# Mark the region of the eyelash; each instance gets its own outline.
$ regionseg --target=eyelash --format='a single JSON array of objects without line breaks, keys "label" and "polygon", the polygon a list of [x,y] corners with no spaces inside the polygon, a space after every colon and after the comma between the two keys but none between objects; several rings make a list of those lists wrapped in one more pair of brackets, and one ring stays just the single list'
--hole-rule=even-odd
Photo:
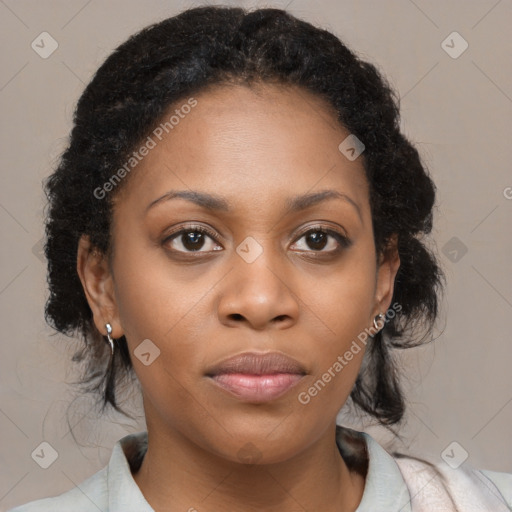
[{"label": "eyelash", "polygon": [[300,233],[294,241],[294,244],[306,236],[311,233],[322,233],[332,237],[337,241],[339,245],[336,249],[327,251],[322,250],[316,251],[312,249],[308,251],[299,251],[302,252],[309,252],[314,253],[320,255],[324,254],[327,255],[333,255],[339,253],[342,249],[346,249],[351,246],[352,242],[349,238],[342,234],[332,229],[319,225],[314,226],[310,226],[304,231]]},{"label": "eyelash", "polygon": [[[162,243],[165,244],[184,234],[189,233],[199,233],[208,235],[211,239],[218,243],[216,233],[203,226],[196,225],[191,225],[174,232],[169,236],[164,239]],[[174,251],[177,252],[191,254],[195,253],[200,251]]]},{"label": "eyelash", "polygon": [[[310,226],[307,230],[303,232],[294,240],[294,244],[307,235],[311,233],[323,233],[332,237],[336,240],[342,249],[347,249],[352,245],[352,241],[344,235],[334,230],[319,225],[317,226]],[[217,245],[218,243],[216,233],[206,227],[198,225],[190,225],[172,233],[163,240],[162,243],[164,245],[186,233],[199,233],[208,235]],[[310,252],[320,254],[335,254],[341,251],[339,248],[333,250],[327,251],[322,250],[318,251],[313,250],[307,251],[298,251],[301,252]],[[210,253],[214,251],[182,251],[171,249],[173,252],[183,254],[199,254]]]}]

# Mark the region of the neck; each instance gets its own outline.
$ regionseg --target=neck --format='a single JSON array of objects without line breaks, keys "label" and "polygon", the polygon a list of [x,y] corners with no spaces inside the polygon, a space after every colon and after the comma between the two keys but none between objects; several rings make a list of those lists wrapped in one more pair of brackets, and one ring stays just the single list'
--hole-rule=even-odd
[{"label": "neck", "polygon": [[203,449],[178,432],[154,432],[148,424],[148,448],[140,468],[134,475],[134,479],[149,503],[156,512],[193,511],[198,510],[212,512],[231,510],[250,512],[256,511],[283,512],[302,510],[314,510],[352,512],[356,510],[362,498],[365,476],[355,471],[351,471],[340,454],[335,439],[335,424],[331,427],[315,442],[297,456],[282,462],[270,464],[243,464],[225,459]]}]

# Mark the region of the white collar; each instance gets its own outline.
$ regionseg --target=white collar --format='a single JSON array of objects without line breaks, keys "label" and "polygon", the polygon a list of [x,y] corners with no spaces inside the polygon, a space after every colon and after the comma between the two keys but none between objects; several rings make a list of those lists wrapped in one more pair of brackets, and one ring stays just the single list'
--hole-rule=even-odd
[{"label": "white collar", "polygon": [[[362,500],[356,512],[375,512],[377,503],[380,510],[388,512],[411,512],[410,495],[399,468],[393,457],[389,454],[368,434],[343,427],[339,427],[337,437],[338,445],[341,440],[341,433],[358,436],[364,440],[369,458],[368,470]],[[137,458],[144,456],[147,445],[147,432],[140,432],[135,434],[131,434],[118,441],[114,447],[107,469],[109,512],[126,512],[130,511],[145,512],[154,512],[142,494],[131,473],[130,463],[136,463]]]}]

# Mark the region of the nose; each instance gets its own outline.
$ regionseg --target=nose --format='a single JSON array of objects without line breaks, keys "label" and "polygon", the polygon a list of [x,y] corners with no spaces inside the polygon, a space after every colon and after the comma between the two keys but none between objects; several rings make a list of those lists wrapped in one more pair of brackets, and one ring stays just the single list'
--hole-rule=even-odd
[{"label": "nose", "polygon": [[299,300],[293,291],[293,278],[282,268],[277,268],[264,257],[265,251],[255,262],[247,263],[235,254],[235,266],[223,281],[218,304],[218,315],[222,324],[231,327],[236,327],[244,324],[255,330],[276,329],[282,329],[289,328],[297,322],[299,311]]}]

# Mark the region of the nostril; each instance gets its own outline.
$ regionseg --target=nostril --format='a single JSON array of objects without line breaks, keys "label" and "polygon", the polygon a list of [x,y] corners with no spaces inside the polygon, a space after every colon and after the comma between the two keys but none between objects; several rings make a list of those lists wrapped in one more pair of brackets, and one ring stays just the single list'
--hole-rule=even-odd
[{"label": "nostril", "polygon": [[231,319],[236,320],[242,320],[243,318],[244,317],[240,314],[232,314],[230,315]]}]

